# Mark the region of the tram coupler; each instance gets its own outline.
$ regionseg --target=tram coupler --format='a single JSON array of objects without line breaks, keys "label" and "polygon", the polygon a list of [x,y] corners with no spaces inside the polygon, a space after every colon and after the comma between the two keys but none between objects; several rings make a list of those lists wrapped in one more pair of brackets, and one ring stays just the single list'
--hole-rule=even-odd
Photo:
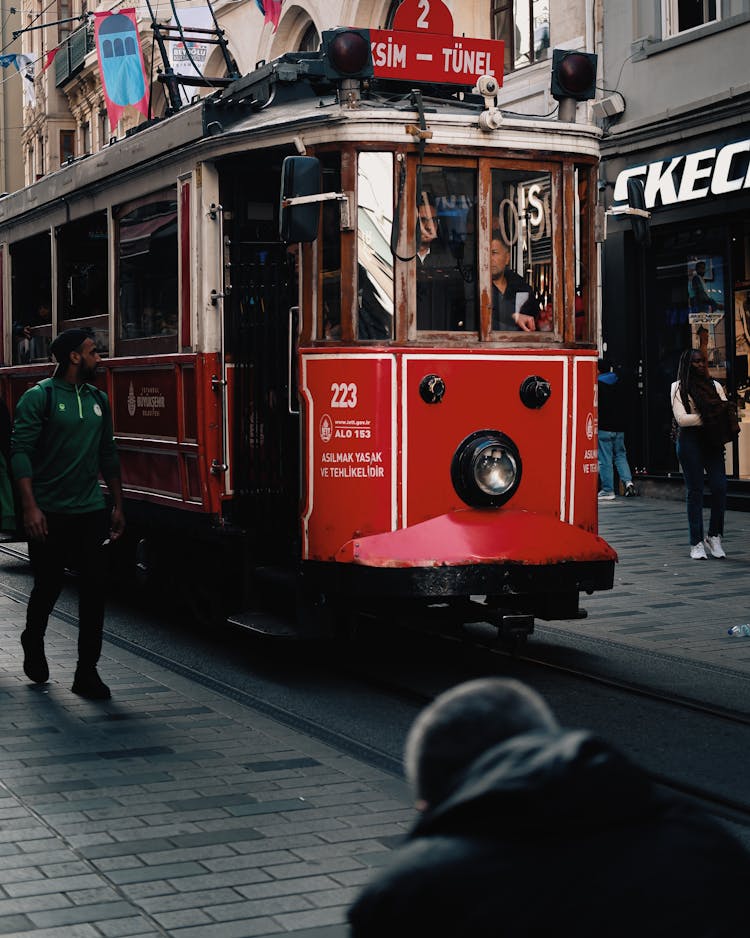
[{"label": "tram coupler", "polygon": [[525,641],[534,631],[534,616],[526,614],[508,614],[501,615],[497,623],[498,637],[501,641],[507,642],[518,643]]}]

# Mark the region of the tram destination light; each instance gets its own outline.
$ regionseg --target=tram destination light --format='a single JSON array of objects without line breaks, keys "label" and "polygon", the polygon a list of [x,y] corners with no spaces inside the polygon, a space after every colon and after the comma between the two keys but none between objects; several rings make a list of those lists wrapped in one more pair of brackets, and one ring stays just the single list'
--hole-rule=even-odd
[{"label": "tram destination light", "polygon": [[553,57],[551,79],[551,94],[557,100],[568,98],[578,101],[593,99],[596,93],[597,55],[593,53],[588,53],[558,49],[553,49]]},{"label": "tram destination light", "polygon": [[348,79],[368,79],[373,77],[373,63],[369,29],[339,28],[332,30],[325,30],[322,34],[322,47],[325,77],[333,81]]}]

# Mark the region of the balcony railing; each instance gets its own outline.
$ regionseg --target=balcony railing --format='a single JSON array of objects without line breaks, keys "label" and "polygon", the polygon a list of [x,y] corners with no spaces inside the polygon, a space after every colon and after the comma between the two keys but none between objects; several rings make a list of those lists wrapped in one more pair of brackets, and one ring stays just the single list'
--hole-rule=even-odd
[{"label": "balcony railing", "polygon": [[55,67],[55,83],[58,88],[77,74],[83,67],[87,53],[94,49],[94,38],[92,25],[87,24],[76,30],[62,43],[54,61]]}]

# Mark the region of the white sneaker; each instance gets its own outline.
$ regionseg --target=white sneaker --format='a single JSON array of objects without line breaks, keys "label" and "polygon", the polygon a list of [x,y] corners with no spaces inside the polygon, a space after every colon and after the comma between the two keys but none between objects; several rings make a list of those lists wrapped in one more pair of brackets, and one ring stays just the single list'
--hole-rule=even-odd
[{"label": "white sneaker", "polygon": [[602,490],[598,494],[598,500],[615,500],[616,497],[614,492],[607,492]]},{"label": "white sneaker", "polygon": [[703,542],[699,542],[690,548],[690,555],[691,559],[707,559],[706,551]]},{"label": "white sneaker", "polygon": [[725,558],[726,554],[722,546],[721,540],[722,540],[720,535],[714,536],[707,536],[704,540],[705,545],[711,555],[715,558]]}]

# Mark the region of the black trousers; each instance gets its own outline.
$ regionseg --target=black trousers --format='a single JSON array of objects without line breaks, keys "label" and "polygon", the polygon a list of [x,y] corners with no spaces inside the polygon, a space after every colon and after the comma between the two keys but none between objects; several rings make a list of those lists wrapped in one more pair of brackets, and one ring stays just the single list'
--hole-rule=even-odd
[{"label": "black trousers", "polygon": [[45,541],[28,541],[29,556],[34,578],[34,585],[28,602],[26,622],[26,637],[31,640],[42,640],[48,624],[48,618],[61,591],[66,567],[78,572],[79,610],[78,662],[82,668],[95,667],[101,654],[105,596],[106,548],[101,545],[109,533],[108,516],[106,510],[80,514],[61,514],[45,513],[48,527],[48,535]]}]

